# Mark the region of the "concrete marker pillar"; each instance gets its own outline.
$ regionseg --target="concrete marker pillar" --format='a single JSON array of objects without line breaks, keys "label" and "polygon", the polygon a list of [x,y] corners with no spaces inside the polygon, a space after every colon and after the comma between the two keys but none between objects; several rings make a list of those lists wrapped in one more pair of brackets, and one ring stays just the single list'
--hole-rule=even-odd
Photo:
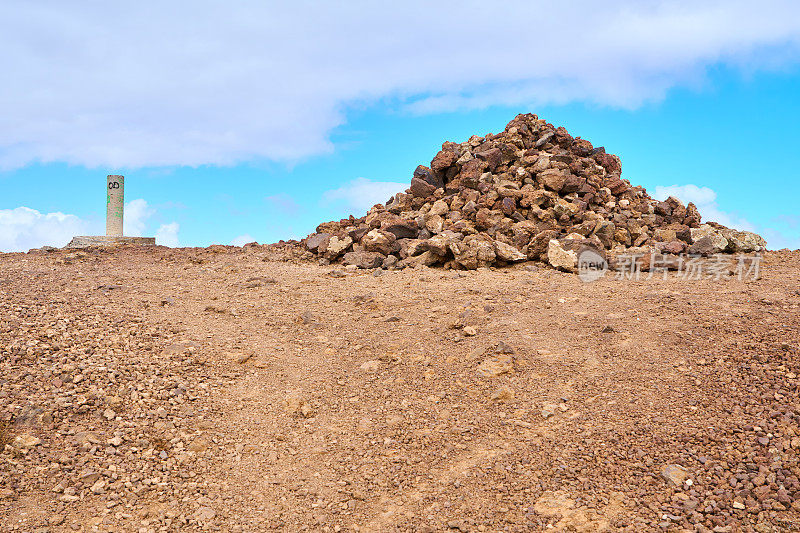
[{"label": "concrete marker pillar", "polygon": [[123,231],[124,195],[124,176],[118,175],[107,175],[107,214],[106,235],[112,237],[123,237]]}]

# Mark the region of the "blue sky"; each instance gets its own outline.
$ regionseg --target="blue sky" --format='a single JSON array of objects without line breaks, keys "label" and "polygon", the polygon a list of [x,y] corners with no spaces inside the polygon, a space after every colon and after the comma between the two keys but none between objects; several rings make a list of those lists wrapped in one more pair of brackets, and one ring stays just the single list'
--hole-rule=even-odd
[{"label": "blue sky", "polygon": [[[144,2],[141,6],[105,8],[94,3],[9,3],[0,6],[0,68],[13,76],[0,87],[0,251],[18,251],[46,244],[63,245],[73,234],[104,233],[105,174],[126,175],[126,234],[154,235],[166,245],[199,246],[304,237],[320,222],[366,212],[367,207],[406,187],[415,166],[429,162],[445,140],[464,141],[471,135],[500,131],[517,113],[532,112],[622,157],[623,176],[657,196],[672,194],[697,202],[704,217],[763,234],[772,248],[800,248],[800,133],[800,8],[791,2],[770,1],[756,9],[743,2],[609,2],[603,14],[576,3],[544,10],[537,2],[507,2],[479,20],[464,15],[440,28],[453,13],[448,3],[429,4],[427,9],[354,3],[344,8],[328,5],[314,10],[245,2],[233,9],[201,1],[189,16],[177,4]],[[486,4],[460,2],[462,14]]]}]

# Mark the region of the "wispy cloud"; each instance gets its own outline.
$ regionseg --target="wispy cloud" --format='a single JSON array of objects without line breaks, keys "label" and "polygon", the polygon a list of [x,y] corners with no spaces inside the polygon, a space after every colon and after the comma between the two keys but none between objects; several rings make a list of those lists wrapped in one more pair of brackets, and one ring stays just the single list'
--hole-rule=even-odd
[{"label": "wispy cloud", "polygon": [[156,244],[171,247],[179,247],[179,242],[178,233],[181,226],[176,222],[172,222],[172,223],[160,225],[156,232],[155,239],[156,237]]},{"label": "wispy cloud", "polygon": [[156,212],[155,208],[150,207],[144,199],[135,199],[125,204],[124,208],[123,223],[123,234],[129,236],[138,237],[143,235],[148,221]]},{"label": "wispy cloud", "polygon": [[512,0],[490,5],[472,0],[434,3],[417,0],[395,3],[359,1],[317,4],[245,1],[228,4],[199,0],[188,11],[183,4],[146,1],[103,5],[68,0],[47,3],[7,0],[0,4],[0,71],[10,73],[0,86],[0,168],[13,169],[41,160],[105,167],[226,164],[255,159],[291,160],[332,150],[329,133],[345,120],[348,105],[381,102],[419,114],[503,104],[524,106],[579,101],[630,108],[664,96],[670,88],[699,83],[710,65],[724,64],[750,71],[798,63],[800,56],[800,4],[794,0],[716,0],[700,2],[693,0],[608,0],[600,7],[588,0],[556,3],[530,0]]},{"label": "wispy cloud", "polygon": [[285,193],[281,193],[274,195],[268,196],[264,199],[271,207],[287,215],[297,215],[301,210],[301,206],[297,203],[293,197]]},{"label": "wispy cloud", "polygon": [[243,246],[246,244],[257,241],[252,236],[248,234],[244,234],[237,237],[232,240],[230,244],[234,246]]},{"label": "wispy cloud", "polygon": [[350,210],[357,212],[365,212],[375,204],[385,202],[394,194],[402,191],[408,187],[408,183],[373,181],[360,177],[339,188],[327,191],[323,195],[323,203],[338,203]]},{"label": "wispy cloud", "polygon": [[692,184],[685,185],[656,186],[654,197],[659,200],[664,200],[672,195],[685,203],[694,202],[704,221],[714,221],[729,227],[745,231],[756,231],[755,225],[746,219],[735,213],[722,210],[717,202],[717,193],[709,187],[702,187]]}]

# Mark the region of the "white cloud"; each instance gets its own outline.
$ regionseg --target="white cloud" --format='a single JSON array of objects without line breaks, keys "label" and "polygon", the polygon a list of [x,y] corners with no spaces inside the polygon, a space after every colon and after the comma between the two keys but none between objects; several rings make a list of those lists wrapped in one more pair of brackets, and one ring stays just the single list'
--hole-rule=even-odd
[{"label": "white cloud", "polygon": [[[47,245],[50,246],[63,247],[76,235],[105,235],[105,226],[98,221],[85,220],[75,215],[56,212],[44,214],[34,209],[22,206],[14,209],[0,209],[0,252],[12,252],[25,251]],[[124,223],[124,235],[129,236],[141,236],[146,233],[147,223],[156,213],[156,209],[149,207],[144,199],[137,199],[125,204]],[[180,227],[177,222],[160,225],[156,232],[157,244],[174,247],[179,246],[178,233]]]},{"label": "white cloud", "polygon": [[143,199],[137,199],[125,204],[123,218],[123,234],[127,236],[139,237],[143,235],[145,231],[148,219],[152,217],[157,211],[147,205],[149,204]]},{"label": "white cloud", "polygon": [[591,1],[555,2],[516,0],[489,4],[472,0],[434,3],[417,0],[394,3],[360,1],[313,4],[245,1],[226,4],[204,0],[186,4],[144,0],[136,3],[38,2],[6,0],[0,4],[0,72],[12,73],[0,86],[0,168],[16,168],[37,161],[56,161],[104,167],[221,164],[261,158],[288,160],[332,150],[328,133],[343,122],[348,106],[380,103],[420,113],[503,104],[529,108],[538,104],[577,101],[628,107],[662,97],[671,87],[701,84],[707,67],[722,63],[749,71],[795,64],[800,56],[800,4],[794,0],[642,0],[608,0],[599,8]]},{"label": "white cloud", "polygon": [[257,240],[248,234],[244,234],[237,237],[232,240],[230,244],[234,246],[238,246],[240,247],[252,242],[254,242]]},{"label": "white cloud", "polygon": [[735,214],[721,210],[716,200],[717,196],[716,192],[708,187],[699,187],[693,184],[685,185],[656,186],[654,198],[662,201],[666,200],[669,196],[673,196],[685,203],[694,202],[704,221],[714,221],[729,227],[745,231],[756,231],[755,226],[746,219]]},{"label": "white cloud", "polygon": [[179,245],[178,233],[180,226],[176,221],[171,223],[161,225],[156,232],[156,244],[169,247],[178,247]]},{"label": "white cloud", "polygon": [[717,195],[715,191],[708,187],[699,187],[693,184],[686,185],[656,186],[655,191],[655,198],[662,201],[670,196],[674,196],[685,203],[693,202],[697,205],[710,205],[716,202]]},{"label": "white cloud", "polygon": [[372,181],[362,177],[360,177],[339,188],[323,192],[323,202],[340,203],[346,208],[358,212],[365,212],[375,204],[386,202],[391,196],[408,188],[408,183]]},{"label": "white cloud", "polygon": [[95,233],[98,229],[97,224],[81,219],[74,215],[58,212],[43,214],[36,210],[25,207],[0,210],[0,252],[14,252],[25,251],[47,245],[59,247],[64,247],[75,235],[87,235]]},{"label": "white cloud", "polygon": [[[149,205],[145,199],[136,199],[125,204],[125,208],[123,220],[123,235],[137,237],[147,234],[148,221],[157,214],[157,210]],[[157,244],[170,247],[179,247],[178,233],[180,226],[177,222],[172,222],[167,224],[161,224],[156,231],[155,235]]]}]

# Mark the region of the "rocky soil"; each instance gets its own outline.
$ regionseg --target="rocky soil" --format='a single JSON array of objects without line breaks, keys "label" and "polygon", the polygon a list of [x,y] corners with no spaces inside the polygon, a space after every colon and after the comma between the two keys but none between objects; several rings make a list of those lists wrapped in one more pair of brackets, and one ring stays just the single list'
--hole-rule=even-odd
[{"label": "rocky soil", "polygon": [[620,158],[531,114],[517,115],[500,134],[475,135],[463,143],[445,142],[428,166],[420,165],[414,170],[409,189],[370,209],[367,215],[319,224],[316,232],[303,240],[306,248],[324,264],[338,262],[363,268],[399,269],[419,265],[471,270],[535,260],[564,271],[578,271],[581,253],[591,249],[593,257],[613,265],[619,255],[641,255],[636,261],[646,270],[657,262],[679,270],[681,255],[708,256],[716,254],[757,252],[767,248],[764,239],[753,233],[734,230],[713,222],[703,223],[694,203],[685,206],[676,197],[658,201],[623,177]]},{"label": "rocky soil", "polygon": [[529,265],[464,271],[435,269],[366,270],[293,261],[292,246],[199,249],[130,248],[0,255],[0,531],[377,531],[602,531],[787,532],[800,530],[800,252],[767,252],[760,280],[613,279],[584,283],[575,275]]}]

